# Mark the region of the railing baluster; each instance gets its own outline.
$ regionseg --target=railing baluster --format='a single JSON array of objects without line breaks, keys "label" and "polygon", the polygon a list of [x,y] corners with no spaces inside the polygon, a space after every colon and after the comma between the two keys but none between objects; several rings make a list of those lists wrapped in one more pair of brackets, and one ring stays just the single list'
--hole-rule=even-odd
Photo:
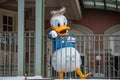
[{"label": "railing baluster", "polygon": [[86,44],[87,40],[86,42],[86,36],[83,36],[83,41],[84,45],[83,43],[84,48],[83,52],[85,56],[85,74],[87,71],[88,66],[87,63],[87,55],[86,51],[87,53],[86,48]]},{"label": "railing baluster", "polygon": [[96,42],[95,38],[96,38],[94,35],[93,39],[94,43],[93,41],[93,49],[94,53],[93,51],[94,57],[94,72],[96,72],[96,61],[95,63],[96,55],[95,57],[96,51],[95,49],[96,45],[95,47]]},{"label": "railing baluster", "polygon": [[91,64],[90,66],[92,60],[91,59],[91,55],[90,57],[91,51],[91,37],[89,36],[87,36],[88,40],[87,38],[88,45],[88,49],[87,47],[88,51],[88,57],[89,63],[88,61],[89,69],[88,71],[90,72],[91,68]]},{"label": "railing baluster", "polygon": [[7,57],[5,56],[7,55],[6,50],[6,33],[4,34],[5,38],[4,36],[5,41],[3,42],[5,42],[4,45],[4,67],[3,76],[5,76],[6,69],[7,67],[6,66],[7,62],[6,64]]},{"label": "railing baluster", "polygon": [[106,58],[105,54],[106,56],[105,50],[105,46],[106,42],[105,41],[106,37],[104,35],[103,37],[103,41],[102,39],[103,45],[103,54],[102,52],[103,56],[103,74],[105,74],[105,68],[106,66],[105,61],[105,56]]},{"label": "railing baluster", "polygon": [[14,46],[14,53],[13,51],[14,56],[13,60],[12,58],[14,64],[13,65],[14,67],[13,68],[14,74],[12,75],[16,75],[17,71],[17,52],[16,48],[17,44],[16,45],[17,41],[17,40],[16,36],[17,38],[16,34],[12,34],[14,35],[14,39],[13,44],[14,42],[13,48]]},{"label": "railing baluster", "polygon": [[27,33],[29,34],[28,38],[29,36],[28,41],[28,56],[29,54],[28,59],[28,75],[30,75],[31,67],[31,33]]},{"label": "railing baluster", "polygon": [[8,66],[9,70],[8,68],[9,72],[9,75],[11,75],[11,66],[12,68],[11,61],[11,55],[12,55],[11,51],[11,47],[10,43],[11,45],[10,39],[11,41],[11,35],[12,37],[11,33],[6,34],[8,35],[8,43],[9,47],[8,52],[8,62],[9,62]]},{"label": "railing baluster", "polygon": [[[100,38],[102,37],[98,36],[98,56],[101,57],[100,45],[100,41],[101,39]],[[100,68],[101,64],[100,66],[100,60],[98,60],[98,72],[100,75]]]}]

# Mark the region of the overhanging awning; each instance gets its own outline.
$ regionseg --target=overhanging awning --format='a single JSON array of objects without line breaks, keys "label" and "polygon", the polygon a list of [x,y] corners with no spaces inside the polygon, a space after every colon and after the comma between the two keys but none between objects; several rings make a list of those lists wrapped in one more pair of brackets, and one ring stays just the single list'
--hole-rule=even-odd
[{"label": "overhanging awning", "polygon": [[84,8],[96,8],[103,9],[116,11],[120,12],[120,0],[83,0],[82,3]]}]

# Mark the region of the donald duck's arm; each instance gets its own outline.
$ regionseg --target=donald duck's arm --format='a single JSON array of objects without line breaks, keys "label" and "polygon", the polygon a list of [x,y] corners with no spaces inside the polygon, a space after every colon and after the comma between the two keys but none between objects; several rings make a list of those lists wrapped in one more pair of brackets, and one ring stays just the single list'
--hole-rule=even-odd
[{"label": "donald duck's arm", "polygon": [[50,31],[48,34],[48,38],[53,39],[57,37],[58,35],[56,31],[54,30]]}]

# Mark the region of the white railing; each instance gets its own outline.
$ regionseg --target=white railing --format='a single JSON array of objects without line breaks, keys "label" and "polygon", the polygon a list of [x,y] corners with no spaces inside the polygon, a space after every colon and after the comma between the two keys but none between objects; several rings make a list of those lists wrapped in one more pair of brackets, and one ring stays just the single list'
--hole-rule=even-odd
[{"label": "white railing", "polygon": [[[113,78],[120,78],[120,35],[73,35],[76,41],[75,46],[76,50],[77,49],[81,56],[82,62],[81,68],[83,73],[92,72],[94,72],[95,73],[87,78],[91,78]],[[18,66],[17,60],[19,56],[17,54],[17,40],[18,42],[17,33],[15,32],[0,32],[0,76],[17,76]],[[35,76],[35,62],[34,56],[35,50],[35,37],[34,32],[25,32],[24,35],[24,56],[24,67],[23,72],[29,76]],[[45,51],[42,54],[44,55],[43,59],[44,59],[43,63],[44,67],[43,66],[44,76],[42,77],[49,78],[58,78],[58,74],[57,73],[53,68],[51,64],[51,60],[53,53],[53,47],[52,40],[49,39],[48,36],[42,36],[45,37],[44,41],[45,47],[43,47]],[[74,71],[69,73],[69,72],[64,74],[64,78],[67,79],[71,78],[78,79],[79,77]],[[64,38],[67,38],[69,36],[64,36]],[[63,38],[62,41],[64,40]]]}]

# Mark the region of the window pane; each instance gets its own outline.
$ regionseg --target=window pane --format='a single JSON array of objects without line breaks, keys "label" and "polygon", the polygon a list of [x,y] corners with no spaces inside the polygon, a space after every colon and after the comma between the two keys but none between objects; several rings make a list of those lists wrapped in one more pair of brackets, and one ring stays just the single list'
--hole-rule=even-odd
[{"label": "window pane", "polygon": [[8,17],[8,25],[12,25],[13,23],[13,18],[12,17]]},{"label": "window pane", "polygon": [[115,49],[115,53],[119,53],[120,55],[120,47],[119,46],[115,46],[114,49]]},{"label": "window pane", "polygon": [[104,6],[104,3],[102,2],[95,2],[96,5],[100,6]]},{"label": "window pane", "polygon": [[8,26],[8,31],[12,31],[12,26]]},{"label": "window pane", "polygon": [[5,25],[3,25],[3,31],[7,31],[7,26]]},{"label": "window pane", "polygon": [[3,16],[3,24],[7,24],[7,16]]},{"label": "window pane", "polygon": [[86,5],[90,5],[94,6],[94,1],[84,1],[83,4]]},{"label": "window pane", "polygon": [[120,37],[114,37],[114,47],[115,53],[116,53],[120,54]]},{"label": "window pane", "polygon": [[109,7],[116,8],[116,5],[115,4],[111,4],[108,3],[106,4],[108,8]]}]

